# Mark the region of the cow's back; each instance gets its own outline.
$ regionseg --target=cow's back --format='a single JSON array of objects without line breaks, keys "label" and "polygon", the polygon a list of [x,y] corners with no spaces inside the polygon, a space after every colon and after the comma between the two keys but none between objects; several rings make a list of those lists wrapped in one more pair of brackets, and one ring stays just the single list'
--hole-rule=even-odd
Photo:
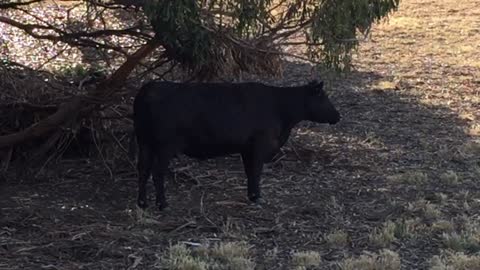
[{"label": "cow's back", "polygon": [[143,98],[151,113],[153,126],[156,127],[156,133],[173,132],[191,137],[196,137],[200,140],[237,140],[236,136],[242,136],[242,133],[249,133],[271,124],[275,117],[275,102],[272,89],[263,85],[251,83],[238,84],[202,83],[180,84],[163,82],[154,84],[144,90]]}]

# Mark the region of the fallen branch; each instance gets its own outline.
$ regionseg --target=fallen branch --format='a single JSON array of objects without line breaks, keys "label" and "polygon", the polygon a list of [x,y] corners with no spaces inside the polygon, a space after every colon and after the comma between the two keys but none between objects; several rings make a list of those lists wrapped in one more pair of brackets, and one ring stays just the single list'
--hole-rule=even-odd
[{"label": "fallen branch", "polygon": [[128,76],[141,60],[161,45],[157,39],[152,39],[133,54],[127,58],[126,62],[119,67],[110,77],[99,84],[96,89],[92,90],[88,96],[79,96],[73,97],[70,101],[60,105],[58,111],[46,118],[19,132],[3,136],[0,136],[0,148],[17,145],[26,141],[43,136],[53,131],[58,130],[63,123],[76,117],[80,111],[91,110],[95,107],[91,103],[91,99],[98,101],[105,101],[115,92],[117,88],[123,85]]}]

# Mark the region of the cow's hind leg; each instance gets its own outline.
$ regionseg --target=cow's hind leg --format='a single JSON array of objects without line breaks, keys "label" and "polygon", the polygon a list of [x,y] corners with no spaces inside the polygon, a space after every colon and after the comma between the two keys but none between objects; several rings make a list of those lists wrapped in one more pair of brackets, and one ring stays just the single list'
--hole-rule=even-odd
[{"label": "cow's hind leg", "polygon": [[263,167],[263,159],[260,159],[254,155],[253,151],[246,151],[241,154],[245,172],[247,176],[247,187],[248,193],[247,193],[249,200],[257,204],[263,203],[263,199],[261,197],[260,180]]},{"label": "cow's hind leg", "polygon": [[150,178],[153,161],[153,154],[152,150],[150,146],[139,141],[139,148],[137,165],[138,175],[138,193],[137,204],[140,208],[144,209],[148,206],[147,202],[146,193],[146,187],[149,176]]},{"label": "cow's hind leg", "polygon": [[161,210],[168,206],[165,195],[165,185],[164,181],[167,170],[168,172],[168,167],[171,159],[175,156],[175,148],[172,144],[167,146],[160,146],[156,148],[156,154],[155,163],[153,169],[153,179],[156,192],[156,205],[160,211]]}]

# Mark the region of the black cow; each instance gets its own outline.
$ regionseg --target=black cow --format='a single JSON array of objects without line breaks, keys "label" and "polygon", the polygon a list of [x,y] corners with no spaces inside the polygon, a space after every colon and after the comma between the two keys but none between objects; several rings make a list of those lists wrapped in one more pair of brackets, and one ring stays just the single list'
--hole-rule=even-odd
[{"label": "black cow", "polygon": [[303,119],[319,123],[336,124],[340,119],[340,114],[331,103],[323,90],[323,82],[314,82],[296,87],[279,87],[269,86],[259,83],[180,83],[153,81],[146,84],[139,90],[134,102],[134,129],[138,146],[138,170],[139,174],[138,207],[146,208],[146,184],[152,170],[154,184],[156,191],[156,203],[160,210],[167,206],[164,191],[164,177],[171,159],[180,153],[199,159],[206,159],[240,152],[248,181],[248,198],[257,204],[260,200],[261,196],[259,183],[264,163],[270,161],[288,139],[292,128]]}]

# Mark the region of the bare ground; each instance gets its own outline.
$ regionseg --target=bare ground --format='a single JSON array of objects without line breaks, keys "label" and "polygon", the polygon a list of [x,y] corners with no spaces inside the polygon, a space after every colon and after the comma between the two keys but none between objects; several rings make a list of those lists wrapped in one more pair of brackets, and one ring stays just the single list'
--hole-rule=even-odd
[{"label": "bare ground", "polygon": [[[185,241],[190,244],[245,241],[250,248],[249,254],[257,269],[447,269],[439,266],[451,266],[455,269],[480,269],[480,123],[480,30],[480,2],[463,0],[423,1],[405,0],[390,20],[375,27],[371,38],[362,44],[355,59],[355,71],[346,77],[330,81],[329,93],[343,115],[343,121],[335,126],[302,124],[291,138],[280,160],[266,167],[262,184],[267,204],[262,207],[250,206],[245,197],[245,177],[239,156],[200,162],[182,158],[174,163],[175,174],[168,178],[167,194],[170,205],[163,213],[151,208],[143,214],[135,209],[136,185],[135,171],[130,164],[121,164],[107,170],[102,161],[63,160],[54,173],[45,174],[39,179],[10,179],[0,188],[0,269],[138,269],[165,268],[172,261],[162,257],[171,245]],[[298,82],[305,79],[310,69],[306,64],[288,63],[284,83]],[[359,256],[367,251],[379,254],[384,247],[396,256],[357,265]],[[312,251],[322,259],[302,268],[297,260],[300,251]],[[455,252],[462,252],[468,256],[459,264]],[[150,200],[153,205],[153,188],[150,184]],[[394,264],[397,256],[401,266]]]}]

